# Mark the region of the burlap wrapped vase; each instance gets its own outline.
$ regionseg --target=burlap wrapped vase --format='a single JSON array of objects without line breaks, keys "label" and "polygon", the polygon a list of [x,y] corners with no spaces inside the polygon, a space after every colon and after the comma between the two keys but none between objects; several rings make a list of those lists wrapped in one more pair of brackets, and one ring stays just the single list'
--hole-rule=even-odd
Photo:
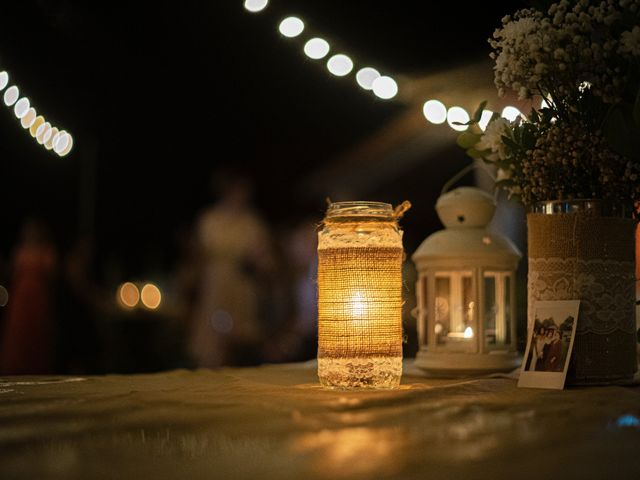
[{"label": "burlap wrapped vase", "polygon": [[575,341],[567,381],[574,384],[595,384],[624,382],[632,379],[637,369],[635,305],[635,220],[604,215],[601,209],[585,203],[569,205],[559,209],[547,201],[547,208],[537,208],[527,216],[529,264],[528,283],[528,323],[530,333],[533,326],[533,307],[536,300],[561,300],[580,299],[580,306]]}]

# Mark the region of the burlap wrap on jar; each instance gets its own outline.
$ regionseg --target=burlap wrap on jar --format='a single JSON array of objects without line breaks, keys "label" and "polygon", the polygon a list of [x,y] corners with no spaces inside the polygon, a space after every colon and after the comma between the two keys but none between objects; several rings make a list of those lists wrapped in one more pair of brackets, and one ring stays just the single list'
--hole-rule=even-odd
[{"label": "burlap wrap on jar", "polygon": [[568,382],[582,384],[612,383],[632,379],[637,368],[635,321],[635,221],[630,219],[607,217],[587,212],[547,214],[532,213],[527,216],[529,262],[528,285],[528,324],[530,333],[534,322],[533,307],[536,300],[561,300],[580,299],[580,305],[576,336],[568,376]]}]

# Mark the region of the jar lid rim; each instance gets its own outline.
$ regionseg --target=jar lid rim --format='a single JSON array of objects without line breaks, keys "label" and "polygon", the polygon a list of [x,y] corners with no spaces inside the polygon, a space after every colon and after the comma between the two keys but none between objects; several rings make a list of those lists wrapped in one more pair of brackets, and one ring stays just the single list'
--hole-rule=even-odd
[{"label": "jar lid rim", "polygon": [[331,203],[328,208],[326,213],[327,217],[351,217],[355,216],[360,217],[369,217],[392,218],[394,213],[392,205],[384,202],[362,201],[347,201],[345,202],[339,202]]}]

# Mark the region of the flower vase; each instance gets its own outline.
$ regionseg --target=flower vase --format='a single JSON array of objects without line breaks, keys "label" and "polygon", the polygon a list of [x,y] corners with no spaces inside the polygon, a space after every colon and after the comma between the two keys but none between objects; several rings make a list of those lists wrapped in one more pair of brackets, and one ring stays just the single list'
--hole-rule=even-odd
[{"label": "flower vase", "polygon": [[606,210],[599,200],[538,202],[527,216],[529,261],[528,286],[528,325],[530,334],[534,324],[533,307],[536,300],[581,300],[572,357],[566,383],[575,384],[601,384],[624,383],[632,380],[637,370],[635,303],[635,233],[636,221],[611,210]]}]

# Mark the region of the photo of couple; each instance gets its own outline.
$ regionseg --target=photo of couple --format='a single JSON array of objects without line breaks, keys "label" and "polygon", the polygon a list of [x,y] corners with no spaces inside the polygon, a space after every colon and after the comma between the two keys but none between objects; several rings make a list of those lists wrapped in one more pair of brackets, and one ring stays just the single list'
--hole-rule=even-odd
[{"label": "photo of couple", "polygon": [[563,389],[574,342],[580,302],[579,300],[565,300],[563,301],[536,301],[533,307],[533,325],[530,325],[530,333],[518,382],[518,387]]},{"label": "photo of couple", "polygon": [[536,324],[534,328],[533,336],[525,370],[532,371],[559,372],[563,370],[569,347],[571,337],[571,333],[574,319],[571,316],[564,320],[560,326],[557,326],[553,318],[548,318],[541,322],[536,318]]}]

